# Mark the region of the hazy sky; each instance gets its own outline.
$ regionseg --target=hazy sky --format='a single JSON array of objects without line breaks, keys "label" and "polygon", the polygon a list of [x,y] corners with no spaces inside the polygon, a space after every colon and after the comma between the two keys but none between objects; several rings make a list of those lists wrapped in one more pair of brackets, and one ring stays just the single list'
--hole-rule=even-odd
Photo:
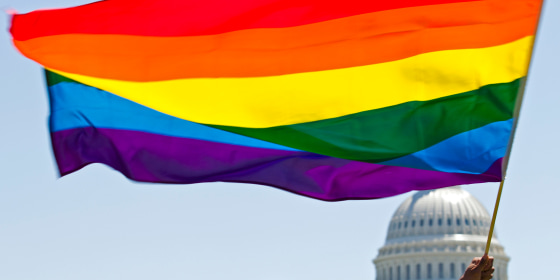
[{"label": "hazy sky", "polygon": [[[277,279],[304,280],[373,280],[375,275],[372,260],[384,241],[389,219],[396,208],[409,194],[378,200],[329,203],[302,197],[276,189],[257,185],[216,183],[180,185],[142,184],[132,182],[105,166],[93,165],[63,178],[58,177],[51,150],[47,128],[48,104],[41,68],[15,51],[9,38],[7,14],[0,21],[0,126],[2,130],[0,143],[0,279],[62,280],[119,279],[273,280]],[[560,211],[558,176],[560,152],[559,116],[560,96],[557,84],[560,78],[560,0],[548,0],[545,5],[525,97],[497,222],[498,237],[510,256],[509,280],[558,278],[558,253],[560,249],[558,215]],[[91,1],[53,0],[0,0],[0,9],[15,8],[19,13],[37,9],[80,5]],[[497,183],[466,186],[491,212],[497,191]]]}]

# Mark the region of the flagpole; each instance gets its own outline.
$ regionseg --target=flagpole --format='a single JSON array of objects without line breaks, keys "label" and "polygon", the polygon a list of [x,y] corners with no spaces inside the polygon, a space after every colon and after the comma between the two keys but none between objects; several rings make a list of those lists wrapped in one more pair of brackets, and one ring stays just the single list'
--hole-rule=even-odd
[{"label": "flagpole", "polygon": [[[488,255],[490,247],[495,225],[496,218],[500,201],[504,183],[505,181],[507,168],[514,139],[515,133],[517,126],[522,103],[526,87],[527,79],[526,77],[522,82],[518,96],[516,102],[515,109],[513,115],[513,121],[512,130],[509,141],[507,149],[502,164],[502,180],[501,180],[497,196],[493,214],[490,226],[484,255]],[[537,24],[537,31],[534,36],[530,47],[531,51],[529,58],[529,64],[527,72],[529,72],[530,67],[532,63],[532,57],[533,55],[535,42],[540,24]],[[542,0],[539,11],[539,21],[541,20],[542,12],[544,5],[545,0]]]},{"label": "flagpole", "polygon": [[491,222],[487,241],[484,255],[488,255],[490,247],[494,229],[495,223],[496,218],[500,201],[504,183],[505,179],[505,177],[504,177],[501,182],[499,188],[497,197],[493,214]]}]

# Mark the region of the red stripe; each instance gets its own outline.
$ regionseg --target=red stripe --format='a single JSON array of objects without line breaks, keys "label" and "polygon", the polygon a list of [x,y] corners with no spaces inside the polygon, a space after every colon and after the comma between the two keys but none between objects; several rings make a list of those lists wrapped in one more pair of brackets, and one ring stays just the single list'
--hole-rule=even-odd
[{"label": "red stripe", "polygon": [[259,28],[276,28],[296,26],[324,21],[372,12],[418,6],[477,1],[482,0],[364,0],[329,1],[321,0],[207,0],[200,1],[176,0],[108,0],[87,5],[63,9],[37,11],[13,17],[11,31],[15,39],[21,41],[44,36],[78,33],[83,34],[119,34],[157,36],[185,36],[217,34],[237,30]]},{"label": "red stripe", "polygon": [[[318,23],[322,28],[307,28],[303,30],[292,30],[313,25],[279,29],[254,29],[216,35],[187,37],[163,37],[73,34],[42,37],[24,41],[14,41],[15,46],[26,56],[49,68],[84,75],[111,79],[144,82],[175,79],[209,77],[258,77],[337,69],[392,61],[428,52],[445,50],[489,47],[507,43],[534,34],[537,20],[537,15],[519,20],[492,23],[433,28],[426,27],[408,31],[383,33],[370,28],[369,35],[332,25],[335,21]],[[441,17],[449,18],[455,15],[459,22],[462,16],[452,13],[440,13]],[[499,16],[487,14],[487,18],[499,20],[500,16],[509,14],[505,12]],[[386,26],[398,28],[404,25],[395,24]],[[340,19],[344,21],[354,17]]]}]

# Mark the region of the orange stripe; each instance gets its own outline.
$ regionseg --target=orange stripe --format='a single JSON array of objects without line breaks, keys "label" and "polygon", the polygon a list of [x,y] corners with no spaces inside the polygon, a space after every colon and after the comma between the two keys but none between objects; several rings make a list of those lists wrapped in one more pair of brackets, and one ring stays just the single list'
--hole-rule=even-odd
[{"label": "orange stripe", "polygon": [[492,0],[433,6],[426,6],[380,12],[290,28],[244,30],[215,35],[187,37],[158,37],[115,35],[89,35],[75,34],[50,36],[24,41],[15,41],[16,46],[27,56],[52,69],[89,76],[130,81],[152,81],[198,77],[246,77],[267,76],[353,67],[397,60],[423,53],[444,50],[488,47],[507,43],[535,33],[539,10],[530,8],[532,1],[517,1]]}]

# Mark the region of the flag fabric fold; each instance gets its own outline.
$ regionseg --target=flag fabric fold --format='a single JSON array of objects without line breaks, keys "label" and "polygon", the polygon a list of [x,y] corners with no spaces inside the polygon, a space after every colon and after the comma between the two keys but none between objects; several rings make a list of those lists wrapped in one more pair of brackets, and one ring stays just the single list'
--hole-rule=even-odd
[{"label": "flag fabric fold", "polygon": [[507,153],[518,99],[526,78],[541,5],[541,0],[415,0],[381,1],[254,0],[224,1],[145,0],[141,1],[109,0],[71,8],[39,11],[13,16],[11,30],[14,44],[22,54],[45,66],[51,106],[50,126],[53,149],[61,175],[66,175],[92,163],[104,163],[135,181],[171,183],[240,182],[267,185],[321,200],[371,199],[390,196],[409,191],[483,182],[496,182],[502,180],[502,162]]}]

